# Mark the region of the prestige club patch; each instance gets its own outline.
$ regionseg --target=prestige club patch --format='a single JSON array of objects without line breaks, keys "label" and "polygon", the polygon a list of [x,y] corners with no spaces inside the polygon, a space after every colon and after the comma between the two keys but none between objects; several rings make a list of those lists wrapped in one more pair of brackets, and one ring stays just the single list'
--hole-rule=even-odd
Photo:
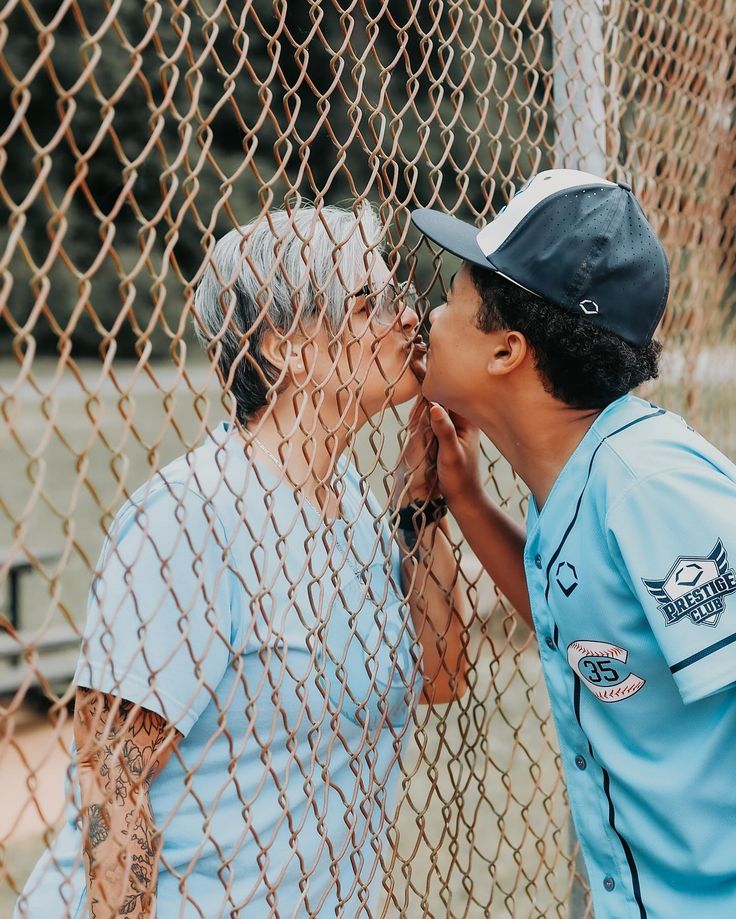
[{"label": "prestige club patch", "polygon": [[716,626],[725,608],[725,597],[736,592],[736,571],[729,565],[727,553],[720,538],[711,553],[705,557],[679,556],[663,580],[642,580],[648,591],[659,604],[658,609],[663,615],[667,627],[687,618],[695,625]]}]

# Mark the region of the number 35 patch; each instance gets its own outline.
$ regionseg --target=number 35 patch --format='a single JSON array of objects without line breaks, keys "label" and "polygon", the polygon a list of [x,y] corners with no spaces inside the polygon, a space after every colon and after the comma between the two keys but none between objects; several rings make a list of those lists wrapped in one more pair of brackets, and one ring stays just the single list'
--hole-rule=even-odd
[{"label": "number 35 patch", "polygon": [[569,666],[579,675],[584,683],[599,700],[608,703],[621,701],[637,693],[646,683],[644,679],[630,672],[626,665],[628,654],[626,649],[605,642],[588,640],[578,640],[569,644],[567,654]]}]

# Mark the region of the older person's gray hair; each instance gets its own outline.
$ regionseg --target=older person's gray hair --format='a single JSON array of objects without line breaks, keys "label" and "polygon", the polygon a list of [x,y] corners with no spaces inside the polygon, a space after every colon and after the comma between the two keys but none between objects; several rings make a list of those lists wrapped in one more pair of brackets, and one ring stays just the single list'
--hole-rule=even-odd
[{"label": "older person's gray hair", "polygon": [[355,212],[334,206],[321,207],[302,206],[292,211],[276,210],[226,234],[216,243],[195,294],[196,334],[217,359],[225,384],[236,400],[238,418],[243,423],[266,404],[279,379],[279,371],[260,352],[264,335],[273,326],[287,337],[300,325],[321,316],[333,331],[338,330],[345,318],[347,296],[354,294],[367,283],[372,251],[378,253],[383,234],[376,212],[365,202]]}]

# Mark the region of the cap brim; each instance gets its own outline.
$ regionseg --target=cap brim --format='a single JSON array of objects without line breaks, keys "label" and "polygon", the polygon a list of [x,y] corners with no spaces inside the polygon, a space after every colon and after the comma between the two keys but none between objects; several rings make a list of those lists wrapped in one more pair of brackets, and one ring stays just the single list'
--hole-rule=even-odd
[{"label": "cap brim", "polygon": [[414,224],[424,235],[447,251],[466,261],[490,270],[494,270],[494,266],[484,255],[477,242],[478,228],[449,215],[432,209],[417,209],[411,212],[411,219]]}]

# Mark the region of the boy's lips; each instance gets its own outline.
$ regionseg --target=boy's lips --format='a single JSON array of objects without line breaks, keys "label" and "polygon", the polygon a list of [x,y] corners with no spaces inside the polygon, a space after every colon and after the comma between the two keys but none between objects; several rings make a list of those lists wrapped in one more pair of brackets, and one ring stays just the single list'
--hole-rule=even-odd
[{"label": "boy's lips", "polygon": [[427,344],[421,339],[416,339],[409,344],[410,350],[410,366],[412,371],[421,384],[426,373],[426,361],[429,349]]}]

